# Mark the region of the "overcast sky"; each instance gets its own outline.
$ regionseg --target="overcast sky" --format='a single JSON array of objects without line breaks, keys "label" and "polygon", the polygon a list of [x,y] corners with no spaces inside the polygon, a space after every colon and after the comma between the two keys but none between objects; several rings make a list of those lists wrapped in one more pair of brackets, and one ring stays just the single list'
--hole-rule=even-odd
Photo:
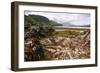
[{"label": "overcast sky", "polygon": [[37,15],[41,15],[46,17],[51,20],[55,21],[64,25],[70,25],[68,24],[75,25],[90,25],[90,14],[82,13],[74,13],[62,12],[64,13],[58,12],[60,13],[54,12],[44,12],[40,11],[42,12],[30,11],[25,11],[25,15],[34,15],[32,14]]}]

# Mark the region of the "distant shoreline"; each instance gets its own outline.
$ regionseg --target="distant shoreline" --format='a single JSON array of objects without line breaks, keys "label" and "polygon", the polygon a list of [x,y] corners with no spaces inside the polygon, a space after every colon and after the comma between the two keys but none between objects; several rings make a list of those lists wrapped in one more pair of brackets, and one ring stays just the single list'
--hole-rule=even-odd
[{"label": "distant shoreline", "polygon": [[90,27],[76,27],[64,26],[56,26],[57,29],[71,29],[84,30],[90,30]]}]

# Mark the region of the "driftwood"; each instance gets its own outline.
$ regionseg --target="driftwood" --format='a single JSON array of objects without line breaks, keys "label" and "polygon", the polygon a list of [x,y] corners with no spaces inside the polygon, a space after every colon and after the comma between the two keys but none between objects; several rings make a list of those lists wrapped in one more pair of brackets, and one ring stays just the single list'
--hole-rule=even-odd
[{"label": "driftwood", "polygon": [[90,31],[84,31],[82,35],[77,36],[73,38],[66,37],[62,36],[58,37],[52,37],[46,38],[39,40],[39,44],[36,44],[40,46],[41,45],[44,51],[44,55],[45,56],[41,57],[40,56],[35,54],[36,47],[35,49],[35,47],[33,48],[29,47],[34,43],[36,43],[35,41],[39,39],[32,38],[31,41],[29,38],[28,42],[26,39],[27,42],[25,42],[25,58],[27,61],[26,57],[27,58],[32,61],[47,60],[59,60],[74,59],[83,59],[90,58]]}]

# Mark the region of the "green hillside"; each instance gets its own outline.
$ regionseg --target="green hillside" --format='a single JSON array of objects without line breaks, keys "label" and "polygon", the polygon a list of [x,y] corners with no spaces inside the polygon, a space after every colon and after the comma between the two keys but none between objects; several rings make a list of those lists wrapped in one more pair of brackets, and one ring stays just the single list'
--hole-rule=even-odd
[{"label": "green hillside", "polygon": [[32,15],[26,16],[25,14],[24,18],[25,16],[25,25],[30,24],[36,25],[34,24],[38,22],[39,23],[43,23],[47,24],[47,23],[51,24],[55,26],[61,26],[63,25],[56,22],[57,21],[50,20],[46,17],[45,16],[37,15]]}]

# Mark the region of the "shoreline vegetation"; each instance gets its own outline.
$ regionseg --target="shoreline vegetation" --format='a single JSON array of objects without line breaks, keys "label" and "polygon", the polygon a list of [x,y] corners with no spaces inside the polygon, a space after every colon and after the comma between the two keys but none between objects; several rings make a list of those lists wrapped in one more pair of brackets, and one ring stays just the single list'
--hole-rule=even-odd
[{"label": "shoreline vegetation", "polygon": [[52,21],[47,18],[43,16],[37,15],[30,15],[28,16],[24,15],[25,19],[23,20],[25,20],[24,33],[24,61],[40,61],[61,60],[79,59],[89,59],[90,57],[90,26],[88,27],[84,27],[82,26],[81,28],[77,27],[72,27],[70,28],[66,26],[66,28],[56,28],[56,26],[61,27],[62,27],[62,25],[54,21]]}]

